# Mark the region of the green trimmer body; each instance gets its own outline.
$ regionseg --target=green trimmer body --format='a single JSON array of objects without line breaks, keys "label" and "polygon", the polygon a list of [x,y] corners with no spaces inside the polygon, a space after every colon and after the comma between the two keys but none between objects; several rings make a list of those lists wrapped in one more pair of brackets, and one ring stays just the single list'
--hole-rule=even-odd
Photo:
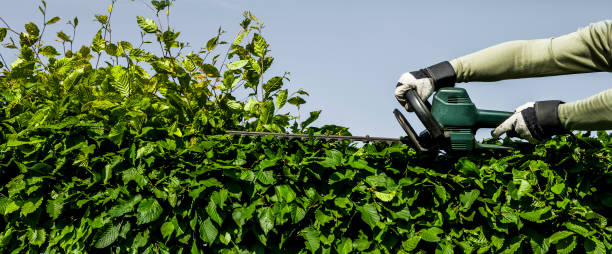
[{"label": "green trimmer body", "polygon": [[405,98],[408,102],[423,124],[427,129],[417,136],[412,127],[400,112],[399,110],[395,109],[394,114],[402,127],[408,135],[406,138],[408,143],[416,149],[420,151],[445,150],[467,151],[477,149],[512,149],[505,146],[479,143],[475,139],[475,134],[478,129],[483,128],[495,128],[514,113],[502,111],[478,109],[471,100],[465,89],[452,87],[454,88],[442,88],[437,91],[434,96],[431,104],[426,101],[422,101],[414,90],[406,91]]}]

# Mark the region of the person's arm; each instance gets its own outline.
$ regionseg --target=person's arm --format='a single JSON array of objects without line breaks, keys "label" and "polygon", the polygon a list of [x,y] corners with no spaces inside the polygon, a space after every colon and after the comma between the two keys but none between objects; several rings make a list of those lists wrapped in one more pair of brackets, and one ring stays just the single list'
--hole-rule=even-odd
[{"label": "person's arm", "polygon": [[534,77],[604,71],[612,71],[612,20],[595,23],[572,33],[556,38],[520,41],[512,41],[493,46],[465,56],[454,59],[450,62],[457,75],[456,82],[489,81]]},{"label": "person's arm", "polygon": [[[580,73],[607,71],[612,72],[612,21],[602,21],[580,29],[573,33],[556,38],[522,41],[513,41],[501,44],[449,61],[456,73],[456,82],[489,81]],[[559,105],[558,116],[561,123],[567,130],[591,130],[612,129],[612,90],[607,90],[584,100]]]},{"label": "person's arm", "polygon": [[558,109],[559,119],[564,127],[568,130],[612,130],[612,89],[608,89],[586,99],[564,104],[560,104]]}]

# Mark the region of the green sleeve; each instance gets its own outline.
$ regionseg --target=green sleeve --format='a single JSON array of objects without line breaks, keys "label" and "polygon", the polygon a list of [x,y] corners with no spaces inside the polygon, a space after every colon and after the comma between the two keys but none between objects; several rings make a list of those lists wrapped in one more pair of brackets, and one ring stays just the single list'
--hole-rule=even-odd
[{"label": "green sleeve", "polygon": [[612,130],[612,89],[608,89],[586,99],[559,105],[559,118],[564,127],[569,130]]},{"label": "green sleeve", "polygon": [[[521,41],[513,41],[504,43],[455,59],[450,62],[457,74],[457,82],[488,81],[569,74],[606,71],[612,73],[612,20],[594,23],[575,32],[555,38]],[[565,104],[559,107],[559,117],[566,128],[571,130],[586,129],[584,130],[612,129],[612,91],[608,90],[584,100]]]}]

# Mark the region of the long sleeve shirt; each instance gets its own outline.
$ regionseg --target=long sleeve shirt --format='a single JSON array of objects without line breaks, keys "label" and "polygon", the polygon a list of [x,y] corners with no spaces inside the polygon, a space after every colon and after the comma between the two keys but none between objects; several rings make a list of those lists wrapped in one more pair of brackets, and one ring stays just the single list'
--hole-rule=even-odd
[{"label": "long sleeve shirt", "polygon": [[[575,32],[555,38],[532,40],[512,41],[493,46],[463,57],[456,58],[450,62],[457,75],[457,82],[488,81],[569,74],[593,72],[612,72],[612,20],[594,23]],[[612,130],[612,89],[608,89],[585,99],[559,105],[558,112],[560,121],[567,130]]]}]

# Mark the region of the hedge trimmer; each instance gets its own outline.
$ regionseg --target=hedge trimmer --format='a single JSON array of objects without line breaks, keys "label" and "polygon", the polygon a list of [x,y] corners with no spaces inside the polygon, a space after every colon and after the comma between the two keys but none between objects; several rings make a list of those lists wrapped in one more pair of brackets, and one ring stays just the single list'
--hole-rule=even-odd
[{"label": "hedge trimmer", "polygon": [[467,151],[477,149],[513,149],[506,146],[479,143],[475,139],[475,132],[481,128],[495,128],[514,113],[510,112],[478,109],[473,103],[464,88],[441,88],[434,96],[431,104],[427,101],[423,101],[414,90],[408,90],[404,96],[426,129],[418,135],[400,111],[396,108],[393,112],[400,125],[408,136],[397,138],[358,136],[319,135],[303,134],[293,134],[262,132],[236,131],[227,131],[227,134],[243,136],[265,136],[270,135],[282,138],[289,138],[335,140],[347,140],[367,142],[400,142],[409,145],[415,149],[422,152],[442,150],[449,151],[453,150],[460,151]]}]

